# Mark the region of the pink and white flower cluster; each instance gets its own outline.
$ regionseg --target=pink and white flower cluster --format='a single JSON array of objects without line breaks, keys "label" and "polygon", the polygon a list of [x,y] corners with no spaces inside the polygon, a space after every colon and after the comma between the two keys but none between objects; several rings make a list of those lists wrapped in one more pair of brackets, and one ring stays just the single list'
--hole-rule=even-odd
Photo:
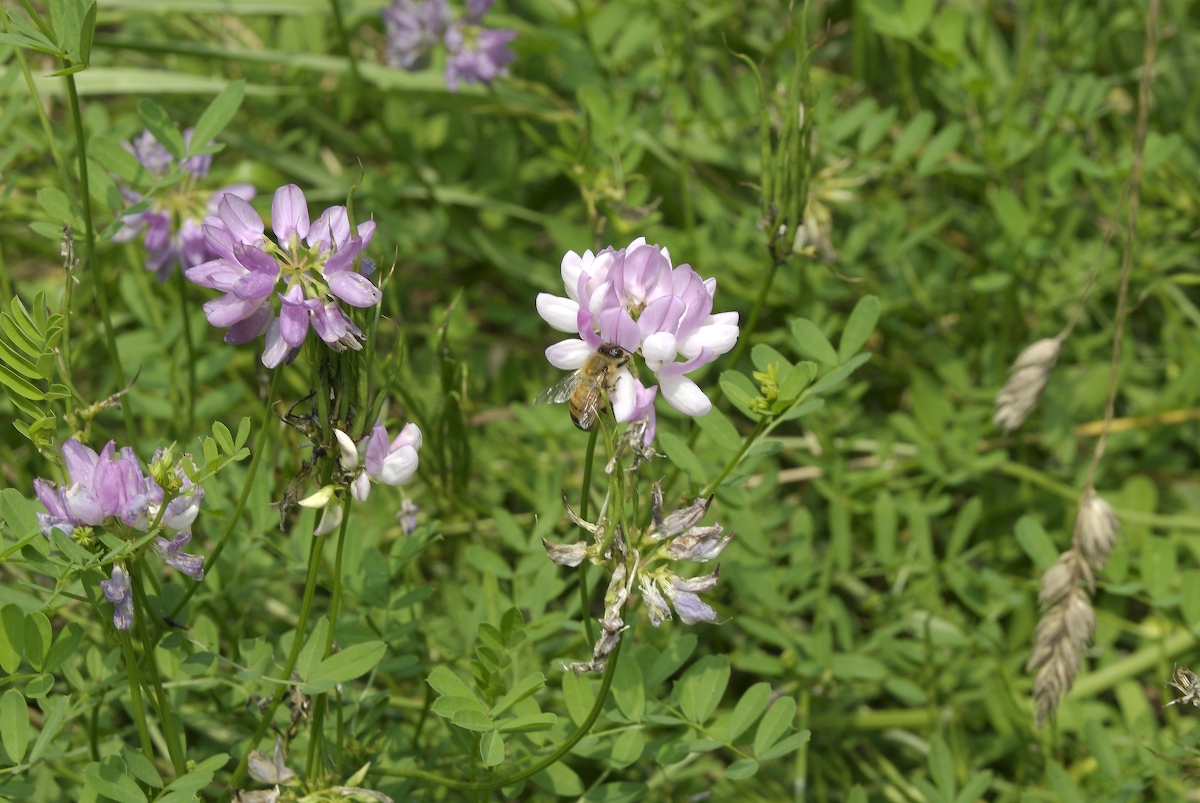
[{"label": "pink and white flower cluster", "polygon": [[[117,453],[114,441],[108,441],[99,454],[72,437],[62,445],[62,453],[68,477],[66,482],[56,484],[40,479],[34,479],[35,492],[48,512],[36,514],[42,531],[48,538],[54,528],[70,536],[77,527],[124,526],[135,531],[147,531],[156,520],[165,536],[156,536],[152,547],[167,564],[198,581],[204,578],[204,559],[183,551],[191,539],[191,528],[204,498],[203,488],[192,483],[179,466],[174,467],[179,492],[161,509],[166,494],[154,478],[146,475],[132,449],[126,446]],[[121,566],[114,566],[111,579],[101,583],[106,596],[115,606],[114,623],[118,629],[128,630],[132,622],[133,611],[127,576]],[[155,462],[162,460],[164,449],[155,454]]]},{"label": "pink and white flower cluster", "polygon": [[712,408],[709,398],[686,375],[732,349],[739,335],[738,312],[713,313],[716,279],[703,279],[686,263],[673,268],[668,250],[638,238],[620,251],[609,247],[597,254],[568,252],[560,263],[566,298],[543,293],[537,296],[537,309],[542,318],[556,330],[577,334],[578,338],[561,341],[546,349],[547,359],[557,368],[576,370],[603,344],[610,343],[642,356],[647,367],[657,378],[658,386],[648,388],[625,368],[620,371],[611,403],[617,422],[648,420],[646,443],[653,439],[655,424],[653,401],[659,390],[669,405],[690,416],[703,416]]},{"label": "pink and white flower cluster", "polygon": [[[360,309],[378,304],[382,293],[368,278],[375,265],[363,257],[360,270],[355,264],[359,255],[370,243],[375,231],[375,221],[366,221],[352,231],[346,206],[329,207],[311,224],[306,200],[300,187],[291,184],[278,188],[272,202],[271,221],[278,243],[266,238],[264,221],[247,201],[229,193],[219,200],[217,215],[206,218],[202,229],[207,242],[220,257],[185,271],[189,281],[225,293],[203,305],[210,324],[229,328],[224,340],[230,343],[245,343],[266,332],[266,345],[261,361],[271,369],[293,358],[306,338],[310,322],[319,337],[334,350],[360,349],[365,335],[341,309],[339,300]],[[284,284],[284,293],[275,292],[280,279]],[[280,301],[278,316],[273,296]]]}]

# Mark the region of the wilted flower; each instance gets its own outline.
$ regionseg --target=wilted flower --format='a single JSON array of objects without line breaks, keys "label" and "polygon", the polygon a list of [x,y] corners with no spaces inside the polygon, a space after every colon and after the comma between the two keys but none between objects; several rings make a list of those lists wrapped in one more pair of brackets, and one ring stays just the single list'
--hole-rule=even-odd
[{"label": "wilted flower", "polygon": [[[319,337],[335,351],[360,348],[365,335],[343,312],[338,301],[362,308],[373,306],[380,301],[381,293],[366,277],[374,264],[363,258],[361,273],[354,262],[374,237],[375,222],[365,221],[353,233],[345,205],[329,207],[311,225],[305,195],[296,185],[288,184],[276,190],[272,205],[272,226],[279,243],[266,239],[264,221],[247,202],[231,194],[221,197],[217,215],[206,218],[202,232],[219,257],[185,272],[190,281],[226,294],[203,305],[210,324],[229,328],[225,342],[245,343],[266,331],[266,344],[261,362],[271,369],[292,358],[306,338],[310,322]],[[279,316],[275,317],[274,293],[280,300]],[[282,294],[274,291],[281,278],[286,288]]]},{"label": "wilted flower", "polygon": [[272,757],[267,756],[257,749],[251,752],[247,760],[247,769],[249,774],[254,780],[268,784],[286,784],[297,778],[295,772],[286,766],[286,758],[283,746],[282,739],[277,738]]},{"label": "wilted flower", "polygon": [[[657,627],[670,618],[672,608],[684,624],[719,621],[715,610],[698,596],[714,588],[719,576],[719,567],[710,574],[689,578],[680,577],[671,566],[678,560],[705,562],[717,557],[732,539],[733,533],[726,535],[720,525],[703,526],[699,524],[708,510],[710,499],[698,499],[685,508],[664,515],[661,489],[656,484],[652,493],[652,524],[627,535],[620,527],[610,528],[603,520],[594,524],[582,520],[565,504],[569,518],[593,537],[592,541],[561,545],[543,541],[549,557],[559,565],[576,566],[586,559],[597,565],[612,566],[612,575],[606,596],[605,614],[600,623],[603,632],[594,649],[592,662],[572,664],[574,671],[599,671],[604,665],[625,626],[623,611],[633,587],[637,587],[646,606],[651,624]],[[611,540],[604,539],[611,532]]]},{"label": "wilted flower", "polygon": [[[539,315],[556,330],[578,334],[578,339],[562,341],[547,348],[546,355],[551,364],[567,370],[578,369],[603,344],[613,344],[642,355],[647,368],[655,374],[663,397],[672,407],[688,415],[701,416],[711,410],[711,403],[701,389],[685,375],[732,349],[739,335],[737,312],[712,313],[716,280],[702,280],[688,264],[672,267],[668,250],[637,239],[619,251],[608,248],[598,254],[568,252],[560,264],[566,297],[542,293],[536,298]],[[646,417],[654,402],[646,387],[619,375],[612,401],[615,420],[623,423]],[[646,427],[647,445],[654,434],[652,425]]]},{"label": "wilted flower", "polygon": [[[216,213],[218,200],[227,193],[248,200],[256,195],[255,187],[248,184],[231,184],[212,192],[200,189],[196,184],[207,175],[212,159],[211,155],[200,155],[181,161],[178,165],[186,174],[184,179],[166,188],[160,196],[154,198],[147,210],[122,217],[123,225],[112,238],[118,242],[131,241],[144,231],[147,254],[146,269],[154,271],[159,282],[167,280],[177,265],[186,270],[218,256],[205,240],[200,223],[205,217]],[[158,179],[167,175],[175,165],[175,159],[147,130],[124,147],[135,155],[153,178]],[[121,192],[132,204],[142,200],[143,195],[124,187]],[[185,143],[190,143],[193,129],[187,129],[183,135]]]},{"label": "wilted flower", "polygon": [[113,623],[117,630],[127,631],[131,627],[134,615],[131,584],[129,578],[121,566],[114,566],[109,580],[100,580],[100,585],[105,598],[114,605]]},{"label": "wilted flower", "polygon": [[1186,667],[1177,667],[1171,685],[1181,692],[1182,696],[1165,704],[1169,706],[1177,704],[1192,705],[1200,708],[1200,677]]},{"label": "wilted flower", "polygon": [[995,400],[994,424],[1006,432],[1010,432],[1022,424],[1038,400],[1059,353],[1063,340],[1057,337],[1038,340],[1022,351],[1012,365],[1008,381]]}]

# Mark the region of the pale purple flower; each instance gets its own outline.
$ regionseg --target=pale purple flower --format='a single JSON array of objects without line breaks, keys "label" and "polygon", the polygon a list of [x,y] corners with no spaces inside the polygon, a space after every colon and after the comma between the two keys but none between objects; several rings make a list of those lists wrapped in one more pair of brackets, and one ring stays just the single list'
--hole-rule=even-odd
[{"label": "pale purple flower", "polygon": [[198,581],[204,580],[204,558],[183,552],[183,548],[189,543],[191,536],[191,529],[185,529],[177,533],[171,540],[160,536],[155,538],[154,547],[157,554],[169,565]]},{"label": "pale purple flower", "polygon": [[452,17],[448,3],[444,0],[393,0],[392,4],[382,12],[387,39],[387,60],[389,64],[408,70],[421,69],[428,65],[433,48],[439,43]]},{"label": "pale purple flower", "polygon": [[[266,332],[262,364],[271,369],[291,359],[305,340],[310,323],[320,338],[334,350],[360,349],[365,335],[342,311],[339,301],[359,308],[377,305],[382,294],[355,266],[356,260],[370,242],[376,229],[374,221],[365,221],[352,232],[346,206],[328,207],[315,222],[310,223],[306,198],[298,186],[290,184],[280,187],[273,197],[271,221],[278,243],[266,238],[263,220],[247,201],[231,194],[221,198],[215,215],[207,218],[202,228],[205,238],[218,257],[185,272],[194,283],[221,291],[226,294],[203,305],[207,318],[213,326],[228,327],[225,342],[245,343]],[[282,278],[285,292],[276,293],[276,286]],[[281,302],[277,318],[273,296]]]},{"label": "pale purple flower", "polygon": [[[566,295],[561,297],[542,292],[537,298],[538,314],[556,330],[578,334],[579,339],[562,341],[546,349],[547,359],[557,367],[579,366],[600,343],[618,341],[605,339],[619,332],[622,347],[641,354],[648,369],[656,375],[663,398],[675,409],[693,416],[705,415],[711,408],[711,401],[693,381],[684,376],[732,349],[739,333],[737,312],[712,313],[716,280],[702,280],[688,264],[672,267],[669,252],[640,238],[618,251],[609,248],[595,255],[586,250],[582,256],[570,251],[562,260],[561,271]],[[612,409],[618,423],[645,417],[645,396],[637,404],[633,393],[618,386]]]},{"label": "pale purple flower", "polygon": [[409,537],[417,528],[418,524],[417,514],[419,513],[419,507],[415,504],[405,497],[402,502],[400,511],[396,515],[396,519],[400,523],[402,534]]},{"label": "pale purple flower", "polygon": [[716,612],[696,595],[709,590],[716,586],[720,567],[711,574],[685,580],[673,574],[668,573],[667,577],[660,583],[681,621],[685,624],[691,625],[701,621],[715,624],[718,620]]},{"label": "pale purple flower", "polygon": [[460,80],[467,84],[481,83],[489,86],[497,77],[508,75],[506,65],[515,60],[515,55],[507,45],[516,37],[516,30],[492,30],[460,22],[452,25],[445,31],[444,40],[449,53],[445,70],[445,78],[448,89],[454,93],[458,90]]},{"label": "pale purple flower", "polygon": [[115,441],[109,441],[99,454],[72,437],[61,448],[69,479],[59,486],[40,479],[34,479],[34,489],[48,513],[38,515],[42,531],[47,537],[55,527],[68,534],[77,526],[97,526],[114,517],[132,527],[147,526],[147,510],[152,501],[153,481],[146,478],[132,450],[125,446],[116,457]]},{"label": "pale purple flower", "polygon": [[494,4],[494,0],[466,0],[463,19],[472,24],[478,24]]},{"label": "pale purple flower", "polygon": [[[190,539],[190,528],[197,516],[204,497],[203,487],[193,484],[179,465],[173,467],[172,487],[179,489],[163,509],[164,491],[155,479],[145,474],[133,450],[127,447],[121,449],[118,458],[114,441],[108,442],[99,454],[73,438],[63,444],[62,451],[68,480],[60,485],[35,478],[33,487],[48,513],[37,513],[43,534],[49,536],[52,529],[58,529],[69,535],[79,526],[114,526],[119,522],[134,531],[147,531],[157,522],[161,531],[172,538],[157,537],[154,549],[170,564],[198,580],[203,578],[203,559],[181,552]],[[156,454],[156,462],[164,452],[161,448]]]},{"label": "pale purple flower", "polygon": [[105,598],[114,605],[113,623],[116,629],[126,631],[131,627],[134,613],[130,580],[121,566],[114,566],[109,580],[100,580],[100,585]]},{"label": "pale purple flower", "polygon": [[[197,188],[197,182],[206,176],[211,165],[212,157],[206,154],[183,160],[178,164],[188,175],[185,179],[170,186],[145,211],[122,217],[123,225],[112,238],[117,242],[131,241],[144,232],[144,243],[147,251],[146,269],[154,272],[159,281],[165,281],[177,266],[188,269],[218,256],[207,244],[199,222],[207,215],[216,214],[218,198],[229,193],[248,200],[254,197],[256,188],[247,184],[233,184],[211,192]],[[147,130],[125,146],[156,179],[167,175],[175,164],[174,158]],[[132,204],[140,201],[143,195],[126,188],[121,192]],[[185,143],[191,143],[192,128],[184,132]]]},{"label": "pale purple flower", "polygon": [[[358,501],[364,501],[369,497],[371,480],[394,486],[402,485],[414,475],[419,464],[418,453],[422,445],[422,436],[418,427],[411,423],[404,426],[396,437],[390,440],[386,428],[378,420],[371,433],[357,444],[343,431],[334,429],[341,453],[340,461],[343,471],[350,477],[349,482],[352,497]],[[412,530],[416,527],[415,520],[416,506],[405,500],[405,507],[397,517],[412,516]]]},{"label": "pale purple flower", "polygon": [[408,481],[416,472],[418,465],[418,453],[423,441],[419,428],[411,423],[405,425],[395,439],[389,441],[387,431],[382,423],[377,423],[368,441],[364,460],[366,469],[371,478],[386,485],[398,486]]},{"label": "pale purple flower", "polygon": [[594,564],[611,568],[612,574],[605,600],[605,613],[600,622],[602,633],[594,648],[592,662],[572,664],[574,671],[599,671],[614,647],[620,632],[625,628],[624,609],[635,584],[646,607],[649,620],[655,628],[672,618],[672,608],[683,624],[690,625],[699,622],[717,623],[718,615],[699,595],[715,588],[719,575],[719,565],[711,574],[685,579],[674,572],[672,564],[680,560],[706,562],[718,556],[734,537],[717,524],[700,526],[711,505],[711,497],[697,499],[685,507],[664,515],[662,489],[657,483],[652,489],[651,524],[627,530],[602,518],[594,524],[581,519],[564,499],[564,506],[570,520],[591,536],[590,540],[558,545],[543,538],[543,544],[551,560],[558,565],[576,567],[586,560]]}]

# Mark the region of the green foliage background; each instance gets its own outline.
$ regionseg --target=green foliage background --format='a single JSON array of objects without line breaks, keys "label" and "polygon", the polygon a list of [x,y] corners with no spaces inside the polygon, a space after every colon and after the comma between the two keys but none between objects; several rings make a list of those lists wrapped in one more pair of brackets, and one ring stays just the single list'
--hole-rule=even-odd
[{"label": "green foliage background", "polygon": [[[1122,518],[1121,539],[1096,591],[1097,635],[1055,724],[1035,730],[1025,664],[1037,618],[1037,578],[1065,545],[1103,411],[1146,15],[1139,2],[811,2],[811,65],[803,116],[811,131],[806,246],[779,266],[746,346],[697,379],[717,399],[721,371],[754,372],[814,359],[823,376],[855,353],[829,354],[802,318],[836,345],[858,300],[874,295],[881,309],[866,363],[819,408],[777,427],[716,492],[715,518],[739,535],[721,558],[720,626],[635,625],[604,727],[523,795],[625,799],[868,800],[1180,800],[1195,786],[1197,715],[1165,704],[1173,665],[1200,663],[1200,578],[1198,202],[1200,11],[1183,0],[1164,2],[1116,414],[1126,424],[1113,436],[1096,485]],[[536,292],[558,292],[561,254],[646,237],[718,282],[717,310],[739,309],[744,325],[771,267],[761,205],[760,98],[746,57],[762,71],[771,131],[785,124],[802,12],[783,3],[509,0],[488,21],[519,30],[512,78],[449,95],[437,69],[411,75],[379,66],[381,2],[342,2],[357,70],[349,70],[326,2],[102,1],[90,69],[77,73],[87,133],[126,141],[142,130],[137,101],[148,96],[189,126],[230,78],[246,80],[246,97],[215,158],[216,183],[254,182],[262,211],[275,185],[297,182],[315,206],[345,202],[379,224],[372,251],[393,268],[376,353],[403,361],[390,415],[419,423],[427,438],[414,496],[424,525],[410,540],[399,537],[395,498],[374,498],[347,544],[349,604],[336,628],[340,644],[380,638],[389,652],[357,694],[343,765],[400,766],[420,743],[425,761],[451,760],[460,750],[428,708],[430,673],[452,665],[494,701],[529,671],[547,676],[537,705],[576,722],[589,697],[553,663],[588,655],[573,577],[545,559],[540,539],[574,540],[560,507],[563,487],[578,488],[584,441],[564,413],[526,404],[559,376],[541,353],[556,338],[533,312]],[[303,526],[281,534],[273,501],[304,456],[293,442],[255,488],[249,518],[191,603],[188,636],[161,649],[194,757],[236,751],[255,723],[245,700],[271,690],[200,649],[267,672],[291,638],[309,538]],[[257,417],[265,384],[255,349],[227,347],[202,317],[203,290],[153,284],[139,244],[101,247],[125,371],[140,371],[125,401],[139,423],[140,455],[173,438],[197,452],[208,422]],[[3,45],[0,81],[0,291],[27,304],[43,292],[54,310],[65,287],[51,187],[64,189],[12,46]],[[9,777],[0,794],[68,800],[86,762],[81,723],[95,716],[104,757],[132,741],[113,649],[89,609],[57,603],[53,628],[81,627],[82,645],[65,663],[74,718],[52,760]],[[676,502],[711,482],[754,422],[728,398],[695,423],[660,405],[662,474]],[[1010,437],[991,426],[992,400],[1022,347],[1060,332],[1097,262],[1099,277],[1031,421]],[[756,731],[731,729],[740,699],[767,708],[767,688],[798,703],[786,726],[811,731],[810,742],[760,767],[736,764]],[[120,389],[106,362],[88,274],[74,288],[75,383],[97,402]],[[12,520],[3,534],[0,603],[40,611],[39,565],[16,560]],[[0,440],[4,493],[27,497],[48,464],[13,427]],[[70,161],[74,146],[54,63],[29,52],[56,149]],[[681,727],[677,669],[721,677],[707,727]],[[194,545],[223,531],[246,469],[232,466],[210,487]],[[194,431],[181,421],[187,364],[177,293],[185,291],[198,350]],[[122,414],[110,409],[91,422],[92,446],[122,435]],[[400,800],[423,784],[395,777],[377,786]],[[283,397],[303,398],[306,377],[285,371]],[[528,737],[534,746],[561,741],[563,725]],[[94,194],[101,209],[114,196],[101,180]],[[2,662],[11,689],[28,678]],[[5,399],[0,418],[20,417]]]}]

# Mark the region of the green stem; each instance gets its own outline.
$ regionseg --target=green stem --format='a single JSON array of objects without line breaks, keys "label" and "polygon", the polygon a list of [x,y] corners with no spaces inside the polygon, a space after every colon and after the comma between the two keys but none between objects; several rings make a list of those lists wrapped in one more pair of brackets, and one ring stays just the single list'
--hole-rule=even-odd
[{"label": "green stem", "polygon": [[[146,620],[152,614],[142,583],[142,574],[137,566],[131,563],[129,571],[131,587],[134,599],[134,622],[143,650],[143,659],[154,695],[156,713],[164,733],[170,758],[177,778],[185,773],[185,764],[181,739],[175,721],[172,717],[165,690],[163,686],[155,652],[155,645],[146,626]],[[165,504],[161,507],[165,510]]]},{"label": "green stem", "polygon": [[[96,300],[99,307],[109,356],[118,389],[125,389],[126,384],[112,324],[107,285],[95,256],[95,231],[91,205],[89,176],[86,154],[86,144],[81,115],[81,109],[74,74],[65,76],[68,96],[68,107],[71,113],[77,147],[77,154],[80,189],[80,199],[85,227],[84,257],[85,269],[91,271]],[[130,404],[121,404],[125,423],[127,439],[131,446],[136,443],[136,429]]]},{"label": "green stem", "polygon": [[[337,538],[334,569],[332,581],[332,597],[328,616],[329,622],[326,639],[323,649],[322,658],[329,657],[335,635],[335,630],[341,604],[343,559],[346,533],[348,528],[351,497],[347,496],[343,503],[343,515]],[[327,704],[328,692],[318,694],[313,707],[307,767],[307,777],[313,779],[318,778],[321,749],[323,742],[323,720]]]},{"label": "green stem", "polygon": [[[335,25],[341,46],[347,59],[349,70],[356,89],[362,87],[363,83],[350,47],[350,41],[345,24],[343,15],[339,0],[330,0]],[[356,98],[358,93],[355,91]]]},{"label": "green stem", "polygon": [[[250,466],[239,498],[225,531],[211,552],[206,562],[206,569],[211,570],[234,532],[239,525],[261,463],[267,449],[271,427],[271,406],[281,383],[282,369],[275,369],[263,412],[258,438],[254,446]],[[198,583],[190,586],[169,615],[173,618],[181,611],[199,587]]]},{"label": "green stem", "polygon": [[194,408],[196,392],[196,354],[189,319],[189,311],[187,301],[187,289],[188,285],[181,267],[176,273],[179,296],[180,315],[187,358],[186,363],[188,376],[184,434],[183,441],[190,441],[193,434],[194,420]]},{"label": "green stem", "polygon": [[126,631],[118,631],[118,637],[126,665],[126,671],[129,682],[130,702],[143,754],[153,763],[154,757],[152,743],[148,727],[145,709],[141,695],[141,680],[131,638]]},{"label": "green stem", "polygon": [[221,800],[228,800],[231,795],[231,790],[239,786],[245,775],[250,754],[258,745],[273,720],[275,712],[290,688],[290,680],[304,642],[304,636],[316,589],[321,550],[324,540],[319,537],[314,537],[310,546],[310,554],[303,598],[291,649],[280,677],[282,681],[277,687],[272,699],[245,750]]},{"label": "green stem", "polygon": [[[586,522],[589,512],[591,475],[594,461],[594,454],[599,432],[599,427],[593,429],[590,433],[585,453],[585,457],[582,490],[580,505],[580,517]],[[590,597],[587,580],[587,572],[588,562],[583,560],[578,567],[579,587],[581,606],[581,612],[588,643],[594,643],[596,638],[593,623],[590,617],[589,610]]]},{"label": "green stem", "polygon": [[749,436],[745,438],[740,449],[729,461],[714,481],[704,488],[700,494],[701,498],[707,497],[716,491],[724,480],[743,458],[750,448],[756,443],[758,438],[766,428],[766,418],[760,417],[755,428]]},{"label": "green stem", "polygon": [[557,762],[587,735],[599,717],[611,687],[623,640],[619,640],[609,657],[593,707],[580,727],[550,755],[527,768],[508,777],[472,783],[448,778],[434,773],[421,770],[381,770],[381,774],[391,777],[415,778],[430,781],[446,787],[462,791],[487,791],[506,787],[524,780]]},{"label": "green stem", "polygon": [[[1114,511],[1122,523],[1167,529],[1200,530],[1200,517],[1183,515],[1170,515],[1142,512],[1114,506]],[[1029,466],[1009,461],[998,465],[997,469],[1001,472],[1032,483],[1052,492],[1066,500],[1077,502],[1079,495],[1078,490],[1049,476]]]},{"label": "green stem", "polygon": [[773,257],[753,306],[745,324],[740,331],[737,345],[728,362],[730,366],[736,368],[750,344],[751,335],[756,326],[767,301],[774,277],[781,262]]},{"label": "green stem", "polygon": [[1144,647],[1129,655],[1082,677],[1074,685],[1070,692],[1071,698],[1086,698],[1105,692],[1124,681],[1135,677],[1153,668],[1158,662],[1172,659],[1195,647],[1200,641],[1200,634],[1192,630],[1182,630]]}]

